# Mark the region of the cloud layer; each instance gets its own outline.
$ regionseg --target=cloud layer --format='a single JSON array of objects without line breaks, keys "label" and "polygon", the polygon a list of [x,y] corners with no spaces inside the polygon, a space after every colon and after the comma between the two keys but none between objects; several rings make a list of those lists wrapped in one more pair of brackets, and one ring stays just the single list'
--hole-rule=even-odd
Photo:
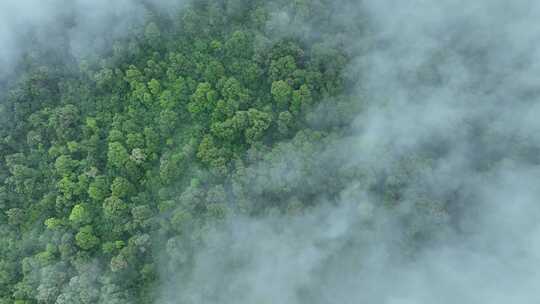
[{"label": "cloud layer", "polygon": [[[355,21],[341,16],[364,15],[369,19],[370,37],[352,31],[343,34],[353,60],[349,68],[350,75],[361,75],[360,80],[353,90],[363,109],[346,136],[332,139],[307,156],[289,147],[282,150],[282,157],[250,168],[267,177],[259,187],[278,192],[280,183],[312,185],[324,189],[334,180],[341,190],[337,200],[329,200],[322,189],[318,199],[326,202],[300,215],[253,218],[234,216],[210,233],[196,255],[194,269],[188,280],[172,282],[174,290],[167,285],[163,302],[169,303],[373,303],[398,304],[421,303],[528,303],[540,300],[540,293],[534,290],[540,281],[539,205],[540,159],[538,72],[540,29],[535,20],[540,12],[540,6],[529,1],[393,1],[387,0],[337,7],[336,25],[348,26]],[[307,158],[320,167],[306,173],[290,174],[304,168]],[[347,169],[368,174],[337,180]],[[396,188],[392,200],[384,198]],[[284,163],[293,158],[293,167]]]}]

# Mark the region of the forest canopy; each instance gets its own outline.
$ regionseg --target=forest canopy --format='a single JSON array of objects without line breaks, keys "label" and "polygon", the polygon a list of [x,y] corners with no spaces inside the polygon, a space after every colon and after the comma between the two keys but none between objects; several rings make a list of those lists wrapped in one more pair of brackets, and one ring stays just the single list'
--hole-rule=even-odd
[{"label": "forest canopy", "polygon": [[[319,103],[330,98],[341,107],[354,111],[354,106],[343,94],[347,79],[343,72],[348,57],[341,45],[345,42],[331,36],[340,29],[328,28],[329,3],[245,1],[195,1],[174,14],[165,14],[148,4],[144,23],[120,39],[111,42],[113,47],[94,56],[76,58],[60,46],[47,50],[32,50],[17,67],[17,74],[1,104],[0,155],[0,218],[2,234],[0,250],[0,303],[152,303],[156,298],[159,262],[164,259],[175,265],[170,270],[188,272],[192,250],[206,228],[233,213],[261,215],[271,211],[292,212],[312,204],[313,189],[294,193],[294,183],[288,191],[278,186],[270,193],[261,193],[250,185],[250,180],[261,178],[245,169],[263,160],[272,161],[281,144],[306,149],[341,129],[353,115],[345,112],[334,118],[341,125],[321,128],[308,117]],[[308,24],[326,30],[317,38],[302,32],[279,36],[267,24],[283,4],[293,20],[281,25]]]},{"label": "forest canopy", "polygon": [[[540,117],[537,57],[540,38],[536,25],[540,5],[499,0],[470,2],[458,0],[427,1],[281,0],[162,0],[77,1],[58,0],[55,9],[40,3],[41,12],[28,13],[21,23],[14,22],[10,35],[0,28],[0,86],[0,304],[142,304],[387,303],[531,303],[540,301],[537,290],[539,250]],[[0,3],[0,11],[18,7]]]}]

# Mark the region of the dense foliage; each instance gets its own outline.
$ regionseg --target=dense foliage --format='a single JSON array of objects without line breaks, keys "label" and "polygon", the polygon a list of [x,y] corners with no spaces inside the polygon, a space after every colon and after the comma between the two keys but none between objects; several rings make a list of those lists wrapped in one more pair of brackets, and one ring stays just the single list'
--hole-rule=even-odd
[{"label": "dense foliage", "polygon": [[[110,51],[79,62],[63,49],[29,55],[19,68],[19,76],[0,105],[0,303],[153,303],[163,278],[188,274],[192,249],[210,225],[234,213],[258,216],[271,212],[295,213],[316,203],[322,192],[327,200],[339,192],[339,180],[357,173],[344,170],[343,176],[326,176],[324,165],[311,158],[318,146],[343,131],[353,117],[358,103],[351,103],[344,93],[351,76],[346,76],[344,69],[349,59],[338,34],[342,29],[329,25],[331,1],[196,1],[171,18],[149,8],[146,23],[124,39],[115,41]],[[291,176],[274,177],[271,170],[255,170],[257,166],[291,168]],[[276,8],[289,12],[290,19],[280,20]],[[314,111],[330,101],[332,111]],[[313,178],[309,181],[296,178],[294,171]]]}]

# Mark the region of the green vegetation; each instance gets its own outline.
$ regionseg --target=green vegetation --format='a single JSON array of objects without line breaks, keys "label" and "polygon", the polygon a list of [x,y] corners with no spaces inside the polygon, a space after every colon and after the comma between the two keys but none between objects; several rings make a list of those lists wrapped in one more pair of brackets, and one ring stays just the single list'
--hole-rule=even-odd
[{"label": "green vegetation", "polygon": [[[87,59],[76,66],[43,54],[28,58],[20,68],[20,76],[0,105],[0,298],[0,303],[152,303],[157,298],[158,264],[166,260],[170,265],[164,271],[188,273],[192,250],[207,227],[236,212],[254,216],[272,212],[295,213],[316,203],[312,198],[323,191],[329,198],[341,189],[332,186],[333,176],[324,177],[324,167],[313,163],[311,158],[301,160],[302,168],[294,168],[325,180],[327,189],[288,176],[277,181],[269,175],[264,177],[250,167],[256,164],[274,164],[285,166],[298,155],[283,155],[283,151],[301,151],[300,155],[314,155],[316,147],[340,133],[354,115],[357,107],[344,94],[347,81],[343,72],[348,60],[335,33],[341,30],[328,24],[331,1],[196,1],[172,19],[149,10],[145,27],[116,42],[109,53]],[[267,25],[277,7],[290,11],[292,18],[287,25],[306,24],[321,30],[317,38],[295,31],[283,36]],[[321,102],[331,99],[336,110],[332,123],[318,124],[314,111]]]}]

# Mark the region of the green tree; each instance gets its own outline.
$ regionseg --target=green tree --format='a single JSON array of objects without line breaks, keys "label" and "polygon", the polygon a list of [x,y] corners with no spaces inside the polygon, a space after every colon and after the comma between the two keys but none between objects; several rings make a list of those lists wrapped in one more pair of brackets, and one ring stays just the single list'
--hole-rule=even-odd
[{"label": "green tree", "polygon": [[112,195],[119,198],[123,198],[132,195],[135,190],[134,185],[131,183],[126,179],[122,177],[116,177],[113,181],[112,185],[111,186],[111,191]]},{"label": "green tree", "polygon": [[311,91],[308,86],[304,84],[297,90],[293,91],[292,96],[292,100],[290,108],[292,113],[296,115],[298,115],[302,110],[306,110],[312,103],[312,96]]},{"label": "green tree", "polygon": [[272,61],[269,68],[270,77],[273,81],[284,80],[292,77],[293,73],[297,68],[295,60],[291,55],[288,55]]},{"label": "green tree", "polygon": [[196,120],[202,122],[207,119],[211,111],[214,107],[217,100],[217,92],[213,89],[209,83],[200,83],[191,98],[191,102],[188,104],[188,110]]},{"label": "green tree", "polygon": [[49,120],[49,124],[52,129],[56,131],[56,134],[58,138],[64,141],[74,140],[78,132],[79,123],[80,117],[80,113],[78,109],[75,105],[70,104],[63,107],[57,108],[53,113]]},{"label": "green tree", "polygon": [[77,165],[77,161],[73,160],[70,155],[61,155],[56,159],[55,164],[55,168],[57,172],[60,176],[64,176],[72,174]]},{"label": "green tree", "polygon": [[107,155],[108,159],[108,163],[112,166],[118,168],[123,168],[128,160],[129,160],[129,155],[126,149],[121,143],[117,142],[113,142],[109,144],[108,154]]},{"label": "green tree", "polygon": [[284,110],[288,109],[289,104],[291,99],[292,89],[290,85],[286,82],[282,80],[278,80],[280,81],[273,81],[271,89],[271,93],[276,104],[278,108]]},{"label": "green tree", "polygon": [[92,221],[91,214],[88,208],[85,204],[78,204],[73,207],[73,208],[68,219],[72,222],[77,225],[82,225],[90,223]]},{"label": "green tree", "polygon": [[88,194],[93,200],[97,201],[101,201],[105,199],[107,197],[108,193],[108,184],[107,177],[105,176],[97,176],[94,181],[90,183],[88,190]]},{"label": "green tree", "polygon": [[127,204],[119,198],[114,196],[112,196],[108,198],[103,202],[103,210],[105,215],[109,217],[118,218],[120,218],[125,215],[128,208]]},{"label": "green tree", "polygon": [[231,58],[248,58],[251,56],[252,48],[248,35],[242,31],[235,31],[231,36],[225,43],[224,45],[227,56]]},{"label": "green tree", "polygon": [[248,110],[249,127],[245,130],[245,134],[246,142],[253,144],[260,140],[264,134],[266,130],[271,126],[272,118],[270,114],[253,109]]},{"label": "green tree", "polygon": [[75,237],[76,243],[80,248],[85,250],[89,250],[95,247],[100,243],[99,239],[95,236],[93,231],[93,227],[89,225],[82,227],[76,235]]}]

